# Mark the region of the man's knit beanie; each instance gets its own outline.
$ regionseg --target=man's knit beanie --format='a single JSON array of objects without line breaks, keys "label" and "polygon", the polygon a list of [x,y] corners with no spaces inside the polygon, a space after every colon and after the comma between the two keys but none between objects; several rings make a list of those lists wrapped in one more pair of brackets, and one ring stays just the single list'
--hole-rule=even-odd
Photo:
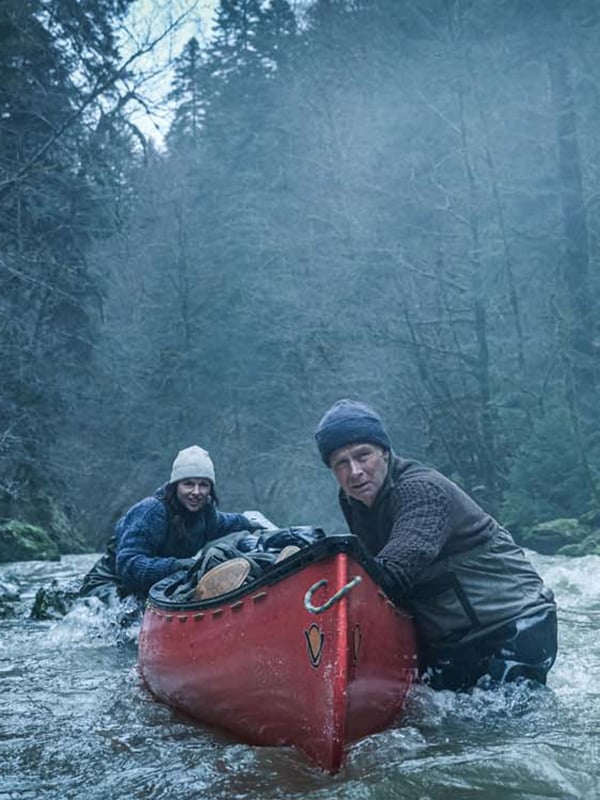
[{"label": "man's knit beanie", "polygon": [[205,478],[210,480],[214,487],[215,481],[215,474],[214,465],[207,451],[198,446],[191,446],[180,451],[173,462],[169,483],[172,483],[189,478]]},{"label": "man's knit beanie", "polygon": [[380,417],[374,409],[364,403],[347,399],[342,399],[335,402],[322,418],[317,427],[315,434],[316,441],[323,462],[329,467],[329,458],[334,451],[345,446],[364,442],[378,445],[391,452],[391,442]]}]

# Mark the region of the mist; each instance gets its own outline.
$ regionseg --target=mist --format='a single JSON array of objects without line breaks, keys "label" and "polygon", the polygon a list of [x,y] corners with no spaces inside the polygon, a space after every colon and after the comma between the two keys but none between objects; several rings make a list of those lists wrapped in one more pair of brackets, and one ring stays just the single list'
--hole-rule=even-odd
[{"label": "mist", "polygon": [[258,508],[279,525],[311,524],[342,530],[334,479],[318,458],[313,429],[332,402],[344,396],[368,401],[382,414],[398,454],[428,462],[462,485],[515,532],[542,519],[580,516],[600,507],[599,353],[599,242],[600,8],[593,2],[326,0],[296,8],[284,0],[217,3],[211,37],[190,35],[171,60],[163,99],[170,118],[164,142],[154,143],[135,121],[144,87],[134,59],[124,74],[115,32],[129,4],[102,0],[90,5],[91,27],[59,4],[7,2],[1,14],[0,173],[0,365],[0,516],[41,524],[50,505],[69,520],[90,547],[102,547],[117,515],[166,480],[176,451],[194,443],[209,449],[216,466],[217,489],[223,510]]}]

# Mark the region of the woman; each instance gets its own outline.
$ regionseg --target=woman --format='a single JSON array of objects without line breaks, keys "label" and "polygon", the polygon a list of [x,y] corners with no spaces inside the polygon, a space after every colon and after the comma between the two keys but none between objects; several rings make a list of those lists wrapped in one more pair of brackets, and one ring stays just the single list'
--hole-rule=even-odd
[{"label": "woman", "polygon": [[205,543],[233,532],[261,528],[242,514],[225,513],[218,510],[218,499],[215,492],[215,472],[213,463],[207,451],[197,446],[191,446],[179,452],[173,463],[169,482],[158,489],[155,494],[138,502],[118,521],[106,552],[85,577],[79,596],[96,596],[109,603],[129,595],[144,599],[153,584],[176,571],[189,568],[194,562],[194,556]]}]

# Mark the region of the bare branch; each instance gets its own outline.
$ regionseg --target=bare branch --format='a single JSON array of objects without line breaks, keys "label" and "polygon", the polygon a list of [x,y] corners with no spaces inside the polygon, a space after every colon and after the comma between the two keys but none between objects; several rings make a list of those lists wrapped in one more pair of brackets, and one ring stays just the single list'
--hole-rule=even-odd
[{"label": "bare branch", "polygon": [[4,198],[35,165],[45,154],[49,149],[82,115],[89,106],[120,79],[124,77],[129,67],[140,57],[150,52],[175,29],[179,26],[184,18],[188,15],[189,11],[185,11],[159,35],[149,43],[137,49],[112,75],[98,83],[88,96],[22,166],[13,176],[0,183],[0,199]]}]

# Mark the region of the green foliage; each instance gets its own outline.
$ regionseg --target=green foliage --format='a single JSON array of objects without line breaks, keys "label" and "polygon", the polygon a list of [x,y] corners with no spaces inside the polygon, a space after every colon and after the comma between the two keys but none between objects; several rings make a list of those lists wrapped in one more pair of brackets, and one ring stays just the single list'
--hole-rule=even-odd
[{"label": "green foliage", "polygon": [[[551,520],[557,517],[578,517],[588,511],[594,502],[585,471],[574,443],[573,431],[567,409],[558,407],[551,410],[536,420],[529,435],[522,444],[509,471],[501,515],[508,527],[517,530],[539,521]],[[600,458],[596,462],[596,469],[600,468]]]},{"label": "green foliage", "polygon": [[[209,45],[192,36],[174,62],[170,101],[174,114],[165,153],[150,153],[145,167],[133,163],[121,99],[113,86],[75,118],[88,89],[111,77],[116,66],[114,24],[127,3],[92,0],[41,4],[12,1],[0,33],[0,164],[11,191],[0,198],[0,364],[4,373],[0,401],[0,459],[5,490],[15,506],[49,487],[84,510],[88,536],[99,542],[107,520],[164,480],[176,450],[195,441],[208,447],[215,458],[224,508],[258,506],[279,522],[337,524],[334,481],[320,464],[313,442],[313,429],[326,406],[340,396],[362,397],[383,412],[399,453],[424,458],[454,478],[516,531],[548,519],[576,518],[599,503],[600,420],[597,406],[600,230],[593,212],[599,181],[598,110],[589,87],[598,84],[600,18],[589,0],[546,9],[543,3],[400,3],[395,0],[317,0],[298,21],[287,0],[221,0]],[[73,120],[54,142],[63,119]]]},{"label": "green foliage", "polygon": [[[462,4],[451,14],[444,3],[401,4],[390,0],[342,0],[313,2],[299,25],[286,1],[229,0],[218,5],[213,39],[204,51],[190,40],[174,64],[174,121],[164,154],[138,180],[135,204],[126,231],[99,262],[111,279],[107,304],[114,318],[102,343],[107,374],[115,373],[124,446],[110,455],[113,471],[102,480],[118,506],[147,486],[144,473],[159,481],[176,449],[194,440],[209,446],[224,478],[222,499],[262,506],[280,521],[331,518],[335,486],[320,467],[312,442],[314,426],[329,402],[344,394],[374,401],[387,419],[398,452],[423,457],[460,482],[490,510],[517,527],[551,517],[577,515],[592,505],[598,409],[582,410],[580,373],[572,369],[573,344],[557,322],[571,313],[584,286],[597,298],[599,288],[589,264],[575,264],[580,280],[574,295],[569,282],[573,237],[560,192],[566,192],[582,226],[582,210],[597,188],[593,165],[598,157],[595,116],[576,86],[557,84],[549,97],[547,58],[558,35],[576,72],[598,62],[592,38],[579,24],[588,3],[572,5],[569,31],[554,15],[508,3]],[[582,151],[567,147],[575,133],[559,109],[573,99],[590,113],[578,116]],[[142,469],[129,473],[132,453],[143,460]]]},{"label": "green foliage", "polygon": [[174,114],[167,139],[171,149],[183,149],[187,146],[198,146],[202,124],[205,114],[207,70],[205,64],[205,57],[196,38],[192,37],[185,46],[181,54],[174,62],[174,75],[171,92],[167,98],[175,104]]},{"label": "green foliage", "polygon": [[97,0],[49,2],[7,0],[0,8],[0,286],[0,368],[4,377],[0,394],[0,514],[37,521],[32,502],[39,492],[58,494],[68,480],[61,466],[50,458],[90,375],[103,289],[87,260],[87,251],[94,235],[106,235],[119,172],[114,151],[108,164],[106,139],[119,128],[119,114],[109,113],[108,101],[117,99],[114,84],[118,74],[114,24],[129,4],[129,0]]}]

